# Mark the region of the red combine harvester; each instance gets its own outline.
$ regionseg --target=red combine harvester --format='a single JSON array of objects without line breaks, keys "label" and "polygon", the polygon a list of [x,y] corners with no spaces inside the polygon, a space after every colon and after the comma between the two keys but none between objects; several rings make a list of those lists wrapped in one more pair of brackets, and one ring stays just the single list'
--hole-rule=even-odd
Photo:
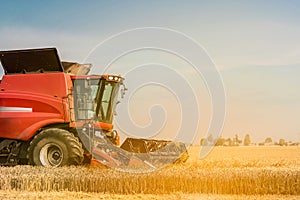
[{"label": "red combine harvester", "polygon": [[0,51],[0,61],[5,73],[0,83],[0,165],[10,165],[27,164],[43,166],[50,166],[79,165],[95,159],[99,162],[112,167],[131,167],[137,165],[143,165],[149,168],[157,168],[167,163],[184,162],[188,157],[185,145],[179,142],[143,139],[129,138],[119,147],[120,139],[112,124],[119,91],[123,94],[126,88],[123,83],[124,79],[120,76],[112,75],[87,75],[91,66],[67,62],[61,62],[55,48],[46,48],[44,49],[33,49],[6,51]]}]

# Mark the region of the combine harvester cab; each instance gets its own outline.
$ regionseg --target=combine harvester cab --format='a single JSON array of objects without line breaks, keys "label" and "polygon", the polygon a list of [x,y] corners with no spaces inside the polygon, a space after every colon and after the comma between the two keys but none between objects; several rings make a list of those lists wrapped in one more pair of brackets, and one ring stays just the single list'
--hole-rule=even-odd
[{"label": "combine harvester cab", "polygon": [[92,65],[85,65],[69,62],[61,62],[55,48],[35,49],[8,51],[0,51],[0,58],[5,74],[0,84],[0,163],[3,165],[30,164],[34,165],[51,166],[75,165],[82,164],[84,159],[89,162],[92,158],[105,165],[122,170],[132,170],[139,169],[143,171],[149,171],[175,162],[185,162],[188,156],[185,144],[178,142],[131,138],[127,138],[119,148],[120,139],[112,124],[120,90],[124,93],[124,80],[121,76],[111,75],[87,75]]}]

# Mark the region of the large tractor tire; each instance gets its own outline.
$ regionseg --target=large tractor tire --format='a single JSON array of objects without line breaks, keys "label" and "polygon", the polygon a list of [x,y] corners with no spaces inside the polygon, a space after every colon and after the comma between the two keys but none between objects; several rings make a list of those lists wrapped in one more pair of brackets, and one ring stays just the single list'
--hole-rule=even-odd
[{"label": "large tractor tire", "polygon": [[82,163],[84,157],[83,155],[84,151],[81,144],[78,139],[71,133],[65,130],[56,128],[51,128],[44,130],[40,133],[34,137],[34,138],[31,142],[28,150],[29,154],[29,164],[33,165],[42,166],[49,166],[56,167],[72,165],[78,165]]}]

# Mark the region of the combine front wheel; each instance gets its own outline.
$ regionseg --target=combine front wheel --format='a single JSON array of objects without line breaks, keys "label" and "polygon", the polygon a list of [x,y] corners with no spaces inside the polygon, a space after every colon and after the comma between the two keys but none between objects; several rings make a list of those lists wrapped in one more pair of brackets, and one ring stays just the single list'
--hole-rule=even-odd
[{"label": "combine front wheel", "polygon": [[78,165],[82,163],[83,159],[83,151],[81,143],[78,140],[73,134],[65,130],[56,128],[51,128],[44,130],[40,133],[34,137],[30,144],[29,149],[29,164],[41,166],[51,166],[56,167],[68,165]]}]

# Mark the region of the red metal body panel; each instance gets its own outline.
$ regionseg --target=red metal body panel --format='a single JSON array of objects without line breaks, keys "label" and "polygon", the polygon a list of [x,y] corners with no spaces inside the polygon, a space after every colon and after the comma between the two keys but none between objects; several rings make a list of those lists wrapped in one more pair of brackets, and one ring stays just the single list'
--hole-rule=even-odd
[{"label": "red metal body panel", "polygon": [[60,73],[46,73],[28,74],[6,75],[4,75],[2,81],[0,85],[0,90],[8,92],[9,91],[16,91],[17,93],[24,92],[29,92],[34,93],[39,95],[37,96],[43,95],[63,97],[67,96],[69,93],[68,89],[73,89],[67,87],[72,85],[70,76],[62,72]]},{"label": "red metal body panel", "polygon": [[68,100],[68,96],[72,90],[72,82],[69,75],[62,72],[60,73],[50,73],[28,74],[4,75],[0,85],[0,138],[6,138],[24,140],[30,139],[36,132],[40,128],[47,125],[55,123],[70,122]]}]

